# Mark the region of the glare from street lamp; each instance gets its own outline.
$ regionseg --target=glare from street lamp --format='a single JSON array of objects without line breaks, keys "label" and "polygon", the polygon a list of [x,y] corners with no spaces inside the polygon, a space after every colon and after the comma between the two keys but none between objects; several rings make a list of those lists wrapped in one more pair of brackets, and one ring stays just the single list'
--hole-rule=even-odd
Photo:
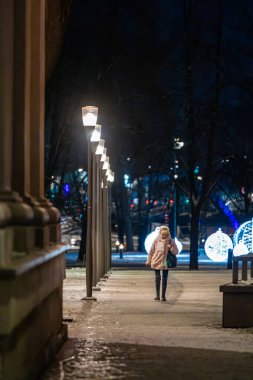
[{"label": "glare from street lamp", "polygon": [[106,171],[106,176],[108,181],[110,182],[110,177],[111,175],[110,164],[109,167]]},{"label": "glare from street lamp", "polygon": [[105,140],[104,139],[100,139],[98,142],[98,143],[95,153],[97,155],[101,155],[103,153]]},{"label": "glare from street lamp", "polygon": [[95,126],[97,122],[98,110],[98,108],[94,106],[84,106],[86,107],[82,107],[82,113],[83,125],[86,126]]},{"label": "glare from street lamp", "polygon": [[97,124],[96,124],[91,137],[91,142],[99,142],[101,134],[101,130],[102,126]]}]

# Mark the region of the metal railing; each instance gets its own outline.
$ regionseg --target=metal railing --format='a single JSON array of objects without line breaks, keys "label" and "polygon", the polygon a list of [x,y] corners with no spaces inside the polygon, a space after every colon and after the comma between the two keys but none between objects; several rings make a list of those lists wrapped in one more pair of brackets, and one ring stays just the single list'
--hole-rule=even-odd
[{"label": "metal railing", "polygon": [[253,253],[250,253],[246,255],[233,257],[233,272],[232,283],[234,284],[238,284],[239,278],[239,264],[241,261],[241,281],[247,281],[248,279],[248,263],[250,263],[250,275],[252,279],[253,277]]}]

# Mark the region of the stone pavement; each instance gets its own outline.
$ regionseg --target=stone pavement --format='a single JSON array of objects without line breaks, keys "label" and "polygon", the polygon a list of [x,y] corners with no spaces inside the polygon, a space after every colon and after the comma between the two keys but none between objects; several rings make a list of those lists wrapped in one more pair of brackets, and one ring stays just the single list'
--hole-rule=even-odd
[{"label": "stone pavement", "polygon": [[82,268],[67,269],[67,277],[64,283],[64,318],[69,327],[69,339],[60,351],[52,364],[43,375],[41,380],[68,379],[209,379],[253,379],[253,328],[243,329],[222,329],[222,295],[219,291],[219,285],[231,282],[231,270],[207,270],[199,271],[177,270],[170,271],[168,283],[167,302],[154,301],[154,273],[150,270],[133,270],[115,269],[110,276],[101,286],[101,291],[93,292],[98,301],[80,301],[85,294],[85,274]]}]

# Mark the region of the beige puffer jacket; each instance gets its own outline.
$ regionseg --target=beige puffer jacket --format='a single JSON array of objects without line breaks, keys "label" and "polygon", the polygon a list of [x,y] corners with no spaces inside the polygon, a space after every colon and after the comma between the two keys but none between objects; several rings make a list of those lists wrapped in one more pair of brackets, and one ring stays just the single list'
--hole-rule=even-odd
[{"label": "beige puffer jacket", "polygon": [[178,253],[178,249],[174,240],[170,238],[162,239],[162,237],[158,236],[154,241],[149,252],[146,264],[151,266],[154,269],[168,269],[166,260],[167,258],[167,254],[169,249],[175,255],[179,254]]}]

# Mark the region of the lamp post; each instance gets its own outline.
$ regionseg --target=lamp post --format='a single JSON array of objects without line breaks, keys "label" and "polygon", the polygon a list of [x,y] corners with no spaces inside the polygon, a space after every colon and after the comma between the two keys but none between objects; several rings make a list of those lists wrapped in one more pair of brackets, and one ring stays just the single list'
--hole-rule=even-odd
[{"label": "lamp post", "polygon": [[108,187],[107,178],[108,172],[110,168],[109,159],[110,158],[106,156],[102,168],[103,175],[102,182],[102,199],[103,221],[103,235],[102,239],[103,243],[103,251],[104,253],[102,257],[103,260],[102,265],[102,271],[101,276],[103,276],[107,273],[108,253]]},{"label": "lamp post", "polygon": [[180,150],[184,146],[184,142],[179,139],[180,138],[175,138],[173,144],[173,153],[174,151],[173,157],[174,163],[173,161],[173,166],[174,176],[173,174],[174,182],[174,196],[173,215],[173,226],[174,238],[176,238],[177,234],[177,188],[176,181],[178,178],[177,170],[178,168],[178,162],[176,156],[176,150]]},{"label": "lamp post", "polygon": [[112,254],[112,250],[111,231],[111,188],[112,184],[114,181],[114,172],[113,172],[109,169],[107,177],[108,188],[107,190],[108,198],[107,196],[108,202],[107,209],[108,215],[107,219],[108,221],[108,225],[107,244],[108,248],[107,265],[107,270],[108,272],[111,268]]},{"label": "lamp post", "polygon": [[93,172],[92,162],[91,139],[94,128],[97,122],[98,108],[93,106],[86,106],[82,108],[82,114],[83,124],[85,128],[87,140],[87,144],[88,166],[87,170],[88,176],[88,194],[87,223],[86,246],[86,297],[82,298],[82,300],[96,300],[92,295],[92,287],[93,265],[92,238],[92,201],[93,203],[92,194],[92,186],[93,180],[92,176]]}]

